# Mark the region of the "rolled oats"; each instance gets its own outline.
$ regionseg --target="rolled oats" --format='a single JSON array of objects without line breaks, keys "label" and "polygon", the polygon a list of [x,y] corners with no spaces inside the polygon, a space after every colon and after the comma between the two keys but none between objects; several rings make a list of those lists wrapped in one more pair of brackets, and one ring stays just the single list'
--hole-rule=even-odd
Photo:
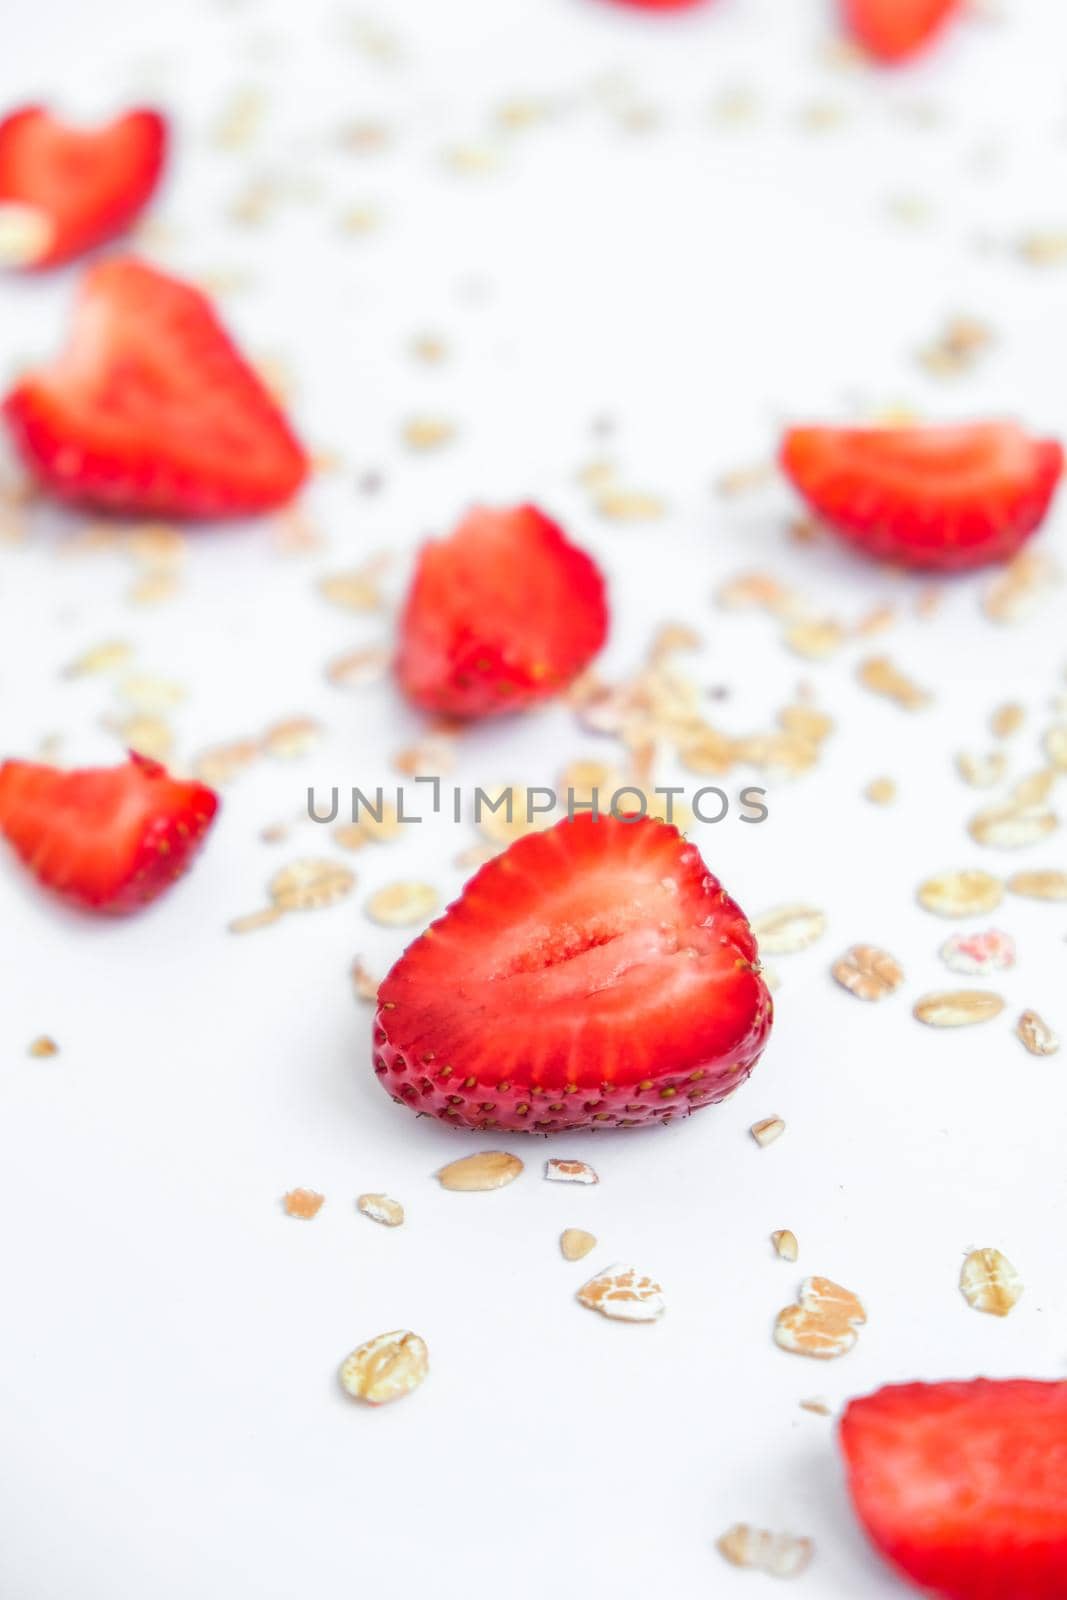
[{"label": "rolled oats", "polygon": [[310,1220],[316,1216],[324,1203],[325,1197],[317,1192],[301,1188],[288,1191],[284,1198],[284,1208],[287,1215],[303,1220]]},{"label": "rolled oats", "polygon": [[835,981],[859,999],[870,1002],[882,1000],[894,992],[903,981],[903,970],[890,954],[874,946],[864,944],[853,946],[832,965],[831,972]]},{"label": "rolled oats", "polygon": [[945,872],[921,882],[917,894],[919,902],[925,909],[943,917],[952,918],[970,917],[990,912],[999,905],[1003,897],[1003,885],[999,879],[986,872],[975,869]]},{"label": "rolled oats", "polygon": [[789,904],[776,907],[753,919],[752,928],[762,953],[777,955],[801,951],[813,945],[826,931],[826,915],[821,910],[801,904]]},{"label": "rolled oats", "polygon": [[357,1198],[357,1207],[362,1214],[377,1222],[390,1228],[402,1225],[405,1219],[404,1208],[399,1202],[384,1194],[372,1193],[364,1193]]},{"label": "rolled oats", "polygon": [[649,1277],[638,1273],[635,1268],[619,1263],[606,1269],[587,1282],[577,1293],[578,1300],[583,1305],[613,1319],[637,1322],[649,1322],[658,1319],[664,1312],[666,1307],[661,1286]]},{"label": "rolled oats", "polygon": [[355,875],[346,867],[336,862],[323,859],[306,859],[291,863],[276,873],[269,883],[268,890],[273,906],[280,911],[287,912],[320,909],[337,903],[351,891],[355,883]]},{"label": "rolled oats", "polygon": [[717,1540],[717,1549],[731,1565],[761,1572],[775,1577],[788,1578],[799,1576],[809,1565],[814,1551],[812,1539],[780,1533],[774,1533],[742,1524],[736,1524]]},{"label": "rolled oats", "polygon": [[1050,1056],[1058,1052],[1059,1046],[1059,1039],[1049,1025],[1034,1010],[1025,1010],[1020,1016],[1016,1025],[1017,1036],[1031,1054],[1038,1056]]},{"label": "rolled oats", "polygon": [[416,1334],[402,1329],[377,1336],[361,1345],[346,1358],[340,1370],[340,1381],[347,1393],[374,1405],[388,1403],[409,1393],[422,1383],[428,1372],[428,1351],[425,1342]]},{"label": "rolled oats", "polygon": [[593,1185],[599,1182],[598,1174],[589,1164],[582,1161],[552,1158],[546,1161],[544,1175],[546,1180],[560,1182],[576,1183],[582,1185]]},{"label": "rolled oats", "polygon": [[749,1131],[756,1142],[762,1149],[775,1141],[784,1133],[786,1124],[779,1116],[771,1116],[758,1121],[752,1125]]},{"label": "rolled oats", "polygon": [[1014,940],[1007,934],[994,929],[982,932],[970,934],[959,933],[952,936],[941,946],[940,955],[949,969],[960,974],[985,976],[995,971],[1010,969],[1015,963],[1016,953]]},{"label": "rolled oats", "polygon": [[957,990],[930,993],[920,998],[913,1008],[914,1017],[927,1025],[937,1027],[956,1027],[976,1024],[992,1020],[1003,1010],[1005,1002],[999,995],[984,990]]},{"label": "rolled oats", "polygon": [[371,920],[383,926],[408,927],[423,922],[435,912],[439,903],[438,893],[432,886],[421,882],[404,881],[385,886],[372,895],[365,908]]},{"label": "rolled oats", "polygon": [[867,1321],[865,1309],[855,1295],[825,1277],[809,1277],[801,1286],[797,1304],[785,1308],[779,1313],[775,1327],[775,1342],[785,1350],[818,1359],[832,1359],[842,1356],[852,1349],[858,1337],[857,1329]]},{"label": "rolled oats", "polygon": [[785,1229],[772,1231],[771,1237],[772,1243],[778,1256],[786,1261],[795,1262],[798,1258],[799,1248],[796,1236],[791,1230]]},{"label": "rolled oats", "polygon": [[523,1162],[513,1154],[499,1151],[485,1151],[458,1159],[441,1168],[436,1175],[443,1189],[461,1192],[483,1192],[499,1189],[513,1182],[523,1172]]},{"label": "rolled oats", "polygon": [[576,1261],[582,1259],[594,1249],[597,1242],[595,1236],[585,1230],[577,1228],[567,1228],[560,1234],[560,1250],[567,1261]]},{"label": "rolled oats", "polygon": [[1007,886],[1009,892],[1022,896],[1043,901],[1057,902],[1067,900],[1067,872],[1059,869],[1046,869],[1017,872],[1008,879]]},{"label": "rolled oats", "polygon": [[975,1310],[1002,1317],[1007,1315],[1023,1294],[1023,1285],[1015,1268],[999,1250],[994,1248],[984,1248],[970,1252],[964,1261],[960,1277],[960,1289],[968,1304]]}]

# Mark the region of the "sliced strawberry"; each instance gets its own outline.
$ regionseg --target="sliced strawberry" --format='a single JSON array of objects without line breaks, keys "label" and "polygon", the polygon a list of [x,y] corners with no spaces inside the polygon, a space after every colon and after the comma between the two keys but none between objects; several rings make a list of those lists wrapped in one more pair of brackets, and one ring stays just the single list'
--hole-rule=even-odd
[{"label": "sliced strawberry", "polygon": [[861,1521],[877,1548],[924,1592],[951,1600],[1062,1600],[1067,1593],[1067,1382],[977,1380],[970,1382],[892,1386],[849,1404],[841,1423],[841,1437],[852,1498]]},{"label": "sliced strawberry", "polygon": [[913,55],[932,41],[953,15],[963,10],[963,0],[841,0],[843,20],[852,37],[875,58],[887,63],[896,63]]},{"label": "sliced strawberry", "polygon": [[461,1127],[541,1131],[661,1123],[726,1097],[748,1076],[762,1051],[772,1020],[772,1002],[759,970],[755,938],[742,912],[675,827],[647,818],[626,820],[582,814],[520,839],[480,870],[446,914],[410,946],[380,986],[374,1068],[393,1098]]},{"label": "sliced strawberry", "polygon": [[125,231],[148,201],[161,176],[166,152],[167,126],[159,112],[145,109],[133,110],[96,129],[82,129],[65,124],[41,106],[28,106],[11,113],[0,124],[0,215],[6,206],[27,207],[40,228],[36,234],[23,234],[30,246],[21,257],[15,251],[5,264],[44,267],[66,261]]},{"label": "sliced strawberry", "polygon": [[403,615],[397,669],[402,688],[415,703],[436,712],[459,717],[475,717],[516,710],[560,692],[587,664],[603,644],[608,626],[603,581],[593,561],[566,538],[561,529],[530,504],[509,510],[474,509],[450,537],[424,546]]},{"label": "sliced strawberry", "polygon": [[703,0],[615,0],[616,4],[626,5],[632,8],[657,12],[674,11],[691,8],[695,5],[703,3]]},{"label": "sliced strawberry", "polygon": [[0,765],[0,830],[43,884],[80,905],[98,912],[125,914],[150,903],[187,869],[214,817],[219,802],[215,793],[198,782],[173,779],[159,763],[132,752],[127,763],[115,768],[64,772],[37,764],[10,760]]},{"label": "sliced strawberry", "polygon": [[801,427],[787,432],[781,450],[781,465],[801,494],[830,527],[870,555],[914,568],[958,571],[1008,559],[1042,523],[1063,468],[1063,452],[1058,441],[1032,438],[1011,422],[896,429]]},{"label": "sliced strawberry", "polygon": [[307,474],[307,457],[263,383],[241,357],[201,292],[132,258],[112,258],[87,272],[75,308],[73,333],[64,352],[52,366],[27,375],[4,400],[3,411],[21,455],[48,488],[59,497],[116,511],[189,518],[238,515],[277,506],[290,498]]}]

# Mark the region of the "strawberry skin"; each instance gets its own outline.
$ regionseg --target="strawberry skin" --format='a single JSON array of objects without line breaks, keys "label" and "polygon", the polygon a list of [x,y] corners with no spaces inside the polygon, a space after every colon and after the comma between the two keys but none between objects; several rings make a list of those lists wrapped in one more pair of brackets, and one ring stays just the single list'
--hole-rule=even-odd
[{"label": "strawberry skin", "polygon": [[808,503],[833,530],[871,556],[917,569],[956,572],[1010,559],[1043,522],[1063,468],[1063,451],[1057,440],[1032,438],[1014,423],[995,423],[899,428],[796,427],[785,434],[780,457],[782,468]]},{"label": "strawberry skin", "polygon": [[593,561],[567,539],[562,530],[531,504],[511,509],[474,509],[450,537],[424,545],[402,617],[397,672],[401,686],[413,703],[433,712],[463,719],[519,710],[558,693],[580,673],[605,642],[608,620],[603,580]]},{"label": "strawberry skin", "polygon": [[214,792],[198,782],[173,779],[160,763],[131,752],[128,762],[121,767],[64,772],[45,765],[9,760],[0,765],[0,831],[43,885],[81,906],[99,913],[126,914],[147,905],[187,870],[215,816],[219,801]]},{"label": "strawberry skin", "polygon": [[970,1382],[902,1385],[850,1402],[841,1422],[841,1439],[853,1502],[866,1531],[880,1552],[926,1593],[948,1600],[1062,1600],[1067,1593],[1067,1382],[976,1380]]},{"label": "strawberry skin", "polygon": [[887,64],[894,64],[909,58],[927,46],[954,15],[963,9],[963,0],[841,0],[843,20],[850,34],[870,55]]},{"label": "strawberry skin", "polygon": [[381,985],[375,1031],[375,1071],[393,1098],[459,1127],[539,1132],[663,1123],[726,1097],[748,1076],[762,1052],[772,1021],[772,1001],[760,973],[755,939],[744,915],[675,827],[649,818],[624,820],[582,813],[543,832],[526,835],[478,871],[455,903],[405,952]]},{"label": "strawberry skin", "polygon": [[626,5],[630,8],[656,12],[675,11],[691,8],[696,5],[703,3],[703,0],[615,0],[616,4]]},{"label": "strawberry skin", "polygon": [[293,495],[308,473],[307,457],[268,391],[231,342],[203,293],[134,259],[122,256],[101,262],[86,273],[75,308],[73,330],[66,349],[52,366],[26,375],[3,401],[3,413],[19,452],[43,485],[59,498],[118,512],[188,518],[239,516],[281,505]]},{"label": "strawberry skin", "polygon": [[0,206],[8,202],[31,207],[46,218],[51,232],[45,249],[24,265],[39,269],[65,262],[122,233],[143,209],[159,182],[166,156],[167,123],[157,111],[137,108],[96,129],[82,129],[65,124],[41,106],[26,106],[0,120]]}]

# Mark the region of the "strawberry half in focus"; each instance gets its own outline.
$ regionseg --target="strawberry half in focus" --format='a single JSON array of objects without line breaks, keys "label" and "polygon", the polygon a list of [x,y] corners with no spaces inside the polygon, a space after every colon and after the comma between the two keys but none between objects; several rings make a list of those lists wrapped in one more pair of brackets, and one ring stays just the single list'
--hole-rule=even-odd
[{"label": "strawberry half in focus", "polygon": [[862,1524],[879,1551],[925,1593],[949,1600],[1062,1600],[1067,1594],[1067,1382],[977,1381],[888,1387],[848,1405],[840,1427],[852,1499]]},{"label": "strawberry half in focus", "polygon": [[55,364],[25,376],[2,403],[6,421],[21,455],[47,489],[64,499],[118,512],[189,518],[241,515],[279,506],[293,495],[308,473],[307,457],[262,381],[237,351],[202,292],[129,257],[108,259],[87,271],[76,303],[72,335]]},{"label": "strawberry half in focus", "polygon": [[100,127],[88,130],[64,123],[42,106],[20,107],[0,122],[0,265],[41,268],[63,263],[118,235],[130,225],[149,200],[160,179],[166,155],[167,124],[156,110],[135,109]]},{"label": "strawberry half in focus", "polygon": [[65,772],[45,765],[9,760],[0,765],[0,831],[43,885],[81,906],[100,913],[126,914],[149,904],[187,870],[216,814],[218,796],[199,782],[173,779],[160,763],[132,752],[127,763],[119,767]]},{"label": "strawberry half in focus", "polygon": [[952,572],[1004,561],[1013,556],[1042,523],[1063,469],[1063,450],[1056,440],[1033,438],[1011,422],[893,428],[796,427],[786,434],[780,453],[781,466],[812,509],[836,532],[872,557],[913,568]]},{"label": "strawberry half in focus", "polygon": [[913,56],[929,44],[954,15],[963,10],[963,0],[841,0],[843,22],[852,38],[871,55],[883,63],[894,64]]},{"label": "strawberry half in focus", "polygon": [[474,509],[450,537],[423,546],[402,616],[397,671],[402,688],[411,700],[427,710],[462,719],[518,710],[562,691],[584,668],[604,643],[608,620],[603,580],[594,562],[567,539],[561,529],[531,504],[507,510]]},{"label": "strawberry half in focus", "polygon": [[627,820],[581,814],[540,833],[526,835],[481,869],[446,913],[410,946],[381,984],[375,1030],[375,1070],[393,1098],[461,1128],[541,1131],[664,1123],[726,1097],[750,1074],[764,1046],[772,1021],[772,1001],[760,973],[755,938],[743,914],[674,826],[645,817]]}]

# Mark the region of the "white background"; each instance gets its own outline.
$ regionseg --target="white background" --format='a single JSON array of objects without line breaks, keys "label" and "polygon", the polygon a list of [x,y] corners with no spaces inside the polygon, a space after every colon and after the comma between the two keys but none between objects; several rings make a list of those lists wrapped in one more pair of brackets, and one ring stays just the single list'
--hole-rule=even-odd
[{"label": "white background", "polygon": [[[323,544],[305,557],[281,553],[271,525],[191,533],[180,595],[153,609],[128,603],[133,570],[121,549],[86,552],[77,520],[44,509],[0,555],[2,751],[31,756],[54,734],[64,761],[116,759],[114,683],[62,677],[64,664],[104,638],[129,640],[138,666],[186,687],[173,721],[178,761],[290,714],[317,716],[326,739],[299,764],[262,763],[229,788],[210,844],[192,877],[144,917],[110,926],[57,910],[9,863],[0,878],[0,1203],[4,1311],[0,1336],[0,1591],[7,1600],[336,1600],[353,1595],[743,1595],[771,1582],[726,1567],[713,1542],[735,1519],[812,1536],[817,1556],[797,1591],[824,1600],[901,1592],[863,1543],[844,1498],[830,1421],[798,1409],[906,1378],[1065,1372],[1063,1058],[1032,1059],[1011,1033],[1023,1005],[1064,1028],[1064,910],[1012,899],[993,918],[1021,947],[1000,1020],[955,1034],[924,1029],[909,1013],[919,993],[953,982],[936,953],[949,929],[914,904],[919,879],[950,866],[1062,865],[1060,843],[1008,859],[971,844],[964,823],[983,800],[955,778],[953,752],[987,747],[990,709],[1018,698],[1030,716],[1011,748],[1015,776],[1032,770],[1064,666],[1062,590],[1024,627],[994,627],[980,612],[985,577],[946,584],[933,621],[915,616],[919,583],[787,536],[793,501],[783,486],[727,502],[713,493],[720,472],[769,457],[786,417],[852,417],[903,404],[931,416],[1005,414],[1063,433],[1065,276],[1019,259],[1020,235],[1067,227],[1067,18],[1047,0],[1004,0],[1002,20],[970,20],[923,63],[890,75],[832,64],[820,0],[726,0],[658,23],[592,0],[396,0],[370,16],[401,39],[391,64],[354,48],[342,13],[325,4],[36,3],[8,19],[0,67],[4,103],[40,96],[89,113],[152,96],[174,113],[175,159],[144,250],[180,274],[232,283],[219,305],[251,351],[287,363],[297,426],[343,462],[305,496]],[[771,821],[697,830],[706,859],[750,913],[795,898],[827,909],[829,934],[810,952],[779,960],[778,1022],[762,1065],[730,1103],[661,1132],[506,1142],[528,1162],[521,1181],[496,1195],[449,1195],[431,1177],[441,1162],[487,1143],[414,1118],[383,1096],[369,1068],[370,1011],[353,1003],[346,969],[357,952],[382,973],[410,935],[372,927],[362,905],[382,883],[422,876],[453,897],[470,828],[415,827],[401,843],[350,858],[361,881],[346,903],[237,939],[226,923],[263,903],[270,873],[295,856],[340,853],[310,823],[270,846],[258,830],[300,812],[307,784],[390,781],[390,757],[421,728],[388,684],[345,694],[324,679],[331,656],[388,639],[389,617],[352,617],[324,603],[315,580],[389,549],[394,601],[420,537],[447,528],[467,502],[536,496],[604,563],[615,621],[604,672],[631,673],[660,622],[688,621],[707,641],[693,672],[730,695],[709,712],[738,733],[768,728],[803,679],[838,723],[822,765],[797,783],[768,780]],[[900,608],[894,630],[818,665],[786,653],[770,618],[714,608],[715,585],[748,567],[770,571],[849,624],[884,600]],[[469,734],[456,773],[461,782],[549,781],[566,760],[601,749],[560,708]],[[827,1273],[862,1296],[870,1321],[851,1355],[825,1367],[776,1349],[772,1321],[808,1272]],[[416,1396],[377,1413],[345,1399],[335,1369],[354,1344],[396,1326],[427,1339],[433,1371]],[[58,345],[77,271],[2,287],[0,361],[9,371]],[[670,1309],[656,1327],[612,1325],[572,1298],[590,1268],[627,1259],[663,1282]],[[1004,1323],[971,1312],[955,1287],[964,1251],[1002,1247],[1023,1274],[1026,1296]],[[669,503],[664,520],[624,526],[597,518],[576,473],[600,454]],[[904,989],[876,1010],[831,983],[829,962],[855,939],[884,944],[908,970]],[[974,372],[953,382],[927,376],[914,355],[957,310],[986,319],[997,342]],[[937,696],[914,717],[858,688],[855,660],[885,650]],[[264,91],[264,121],[245,149],[222,151],[212,131],[242,85]],[[229,221],[230,203],[263,172],[297,187],[258,228]],[[432,456],[404,450],[404,419],[432,411],[457,422],[457,442]],[[603,1179],[592,1191],[545,1185],[539,1165],[548,1154],[589,1157]],[[405,1202],[408,1224],[387,1232],[354,1212],[361,1190],[385,1190]],[[549,102],[548,120],[510,135],[493,123],[499,105],[524,95]],[[393,138],[380,154],[346,152],[337,135],[352,120],[383,121]],[[311,1225],[285,1218],[279,1196],[300,1184],[329,1197]],[[568,1267],[555,1242],[566,1224],[596,1232],[597,1253]],[[410,359],[410,340],[428,329],[447,340],[451,359],[431,370]],[[459,145],[492,153],[492,172],[455,173],[444,158]],[[781,1142],[760,1152],[745,1130],[771,1112],[788,1122]],[[882,772],[898,779],[897,806],[871,807],[861,788]],[[352,237],[337,222],[354,205],[378,208],[380,229]],[[767,1236],[784,1226],[800,1237],[798,1266],[775,1259]],[[630,132],[611,108],[636,104],[659,113],[655,127]],[[724,94],[751,92],[748,120],[715,118]],[[895,196],[928,202],[924,226],[894,220]],[[61,1044],[54,1060],[26,1055],[40,1032]],[[1062,505],[1041,540],[1064,553]]]}]

